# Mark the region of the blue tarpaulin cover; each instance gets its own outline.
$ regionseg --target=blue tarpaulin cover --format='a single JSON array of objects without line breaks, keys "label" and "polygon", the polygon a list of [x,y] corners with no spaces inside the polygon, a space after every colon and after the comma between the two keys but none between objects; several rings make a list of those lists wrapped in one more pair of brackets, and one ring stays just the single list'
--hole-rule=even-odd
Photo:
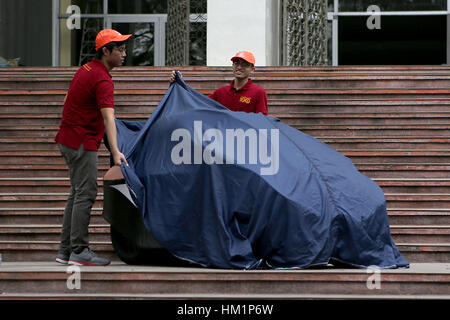
[{"label": "blue tarpaulin cover", "polygon": [[409,263],[404,260],[391,238],[384,194],[378,185],[357,170],[349,159],[322,142],[269,116],[254,113],[234,112],[190,87],[178,76],[148,121],[116,121],[119,147],[127,158],[129,166],[122,165],[122,171],[134,201],[142,213],[145,226],[158,242],[176,256],[208,267],[249,269],[260,268],[302,268],[331,263],[339,263],[361,268],[376,266],[382,268],[408,267]]}]

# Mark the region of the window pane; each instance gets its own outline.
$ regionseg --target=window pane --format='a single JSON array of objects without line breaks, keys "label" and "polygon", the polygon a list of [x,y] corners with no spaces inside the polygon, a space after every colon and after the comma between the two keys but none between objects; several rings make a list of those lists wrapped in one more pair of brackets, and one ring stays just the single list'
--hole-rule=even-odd
[{"label": "window pane", "polygon": [[189,55],[189,64],[194,66],[199,65],[206,65],[206,51],[207,29],[207,20],[206,16],[207,8],[207,0],[190,0],[190,32]]},{"label": "window pane", "polygon": [[167,13],[167,0],[108,0],[108,10],[110,14],[150,14]]},{"label": "window pane", "polygon": [[[91,60],[95,55],[95,38],[97,34],[103,27],[103,19],[91,18],[82,18],[80,22],[80,27],[78,30],[71,20],[67,19],[60,19],[60,35],[59,39],[60,55],[59,57],[60,61],[60,66],[74,66],[81,65]],[[67,24],[69,20],[69,27]]]},{"label": "window pane", "polygon": [[15,64],[18,60],[20,65],[29,66],[47,66],[52,65],[52,2],[48,0],[44,1],[18,1],[0,0],[0,57],[7,59],[13,59],[10,64]]},{"label": "window pane", "polygon": [[74,14],[73,10],[68,12],[67,11],[69,6],[74,5],[78,6],[80,9],[80,13],[83,14],[102,14],[103,12],[103,0],[60,0],[60,14]]},{"label": "window pane", "polygon": [[202,22],[190,22],[190,33],[189,64],[193,66],[198,65],[206,65],[206,42],[207,38],[206,35],[207,29],[207,25],[206,21]]},{"label": "window pane", "polygon": [[155,35],[155,28],[154,23],[113,23],[112,28],[123,34],[133,34],[132,38],[128,40],[126,45],[127,49],[127,55],[125,59],[124,65],[129,66],[154,66],[154,53],[155,49],[154,45]]},{"label": "window pane", "polygon": [[206,13],[207,11],[207,1],[205,0],[190,0],[190,13]]},{"label": "window pane", "polygon": [[328,0],[328,12],[330,12],[334,11],[334,0]]},{"label": "window pane", "polygon": [[339,0],[339,11],[367,11],[367,8],[372,5],[376,5],[380,7],[381,11],[412,11],[447,10],[447,0],[394,0],[396,1],[388,0],[379,0],[375,1],[371,0]]},{"label": "window pane", "polygon": [[392,16],[381,18],[381,29],[375,29],[371,30],[366,27],[366,17],[339,17],[339,65],[440,65],[446,63],[446,16]]}]

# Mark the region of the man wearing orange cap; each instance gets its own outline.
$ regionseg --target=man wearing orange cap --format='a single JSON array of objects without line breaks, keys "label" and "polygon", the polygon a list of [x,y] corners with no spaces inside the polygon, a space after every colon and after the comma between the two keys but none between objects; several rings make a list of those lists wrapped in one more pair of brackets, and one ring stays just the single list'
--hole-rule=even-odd
[{"label": "man wearing orange cap", "polygon": [[99,32],[96,38],[96,45],[97,55],[92,61],[83,65],[75,74],[65,99],[60,128],[55,139],[69,169],[71,189],[64,213],[60,248],[56,261],[63,264],[86,265],[106,265],[111,262],[107,259],[101,258],[89,249],[88,228],[92,206],[97,196],[97,169],[98,157],[97,153],[102,139],[106,133],[115,165],[127,164],[126,157],[118,150],[114,110],[114,85],[109,71],[123,64],[125,56],[125,42],[133,35],[122,35],[113,29],[106,29]]},{"label": "man wearing orange cap", "polygon": [[250,76],[255,70],[255,57],[251,52],[245,51],[241,51],[231,58],[232,62],[234,79],[229,85],[219,88],[212,94],[209,97],[215,100],[233,111],[239,111],[259,113],[260,112],[267,115],[268,111],[267,102],[267,94],[263,88],[253,83]]},{"label": "man wearing orange cap", "polygon": [[[233,111],[238,111],[258,113],[260,112],[266,115],[268,114],[267,99],[267,94],[263,88],[253,83],[250,77],[255,70],[255,57],[251,52],[245,51],[241,51],[231,58],[232,62],[234,79],[231,83],[218,89],[212,94],[208,96]],[[175,78],[175,72],[173,71],[169,81],[173,82]]]}]

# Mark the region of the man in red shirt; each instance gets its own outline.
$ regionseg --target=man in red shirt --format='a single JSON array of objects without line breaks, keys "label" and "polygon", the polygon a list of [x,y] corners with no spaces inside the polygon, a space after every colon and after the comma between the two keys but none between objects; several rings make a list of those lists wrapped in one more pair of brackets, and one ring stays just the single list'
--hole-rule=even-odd
[{"label": "man in red shirt", "polygon": [[132,35],[122,35],[113,29],[106,29],[99,32],[96,38],[96,44],[97,56],[81,67],[75,74],[65,99],[60,128],[55,139],[69,168],[71,189],[64,213],[60,248],[56,261],[63,264],[88,265],[108,265],[110,261],[96,255],[89,247],[88,231],[91,209],[97,195],[97,169],[98,157],[97,153],[103,137],[106,132],[111,152],[115,165],[127,164],[125,156],[118,150],[114,111],[114,85],[109,71],[122,65],[126,55],[124,42]]},{"label": "man in red shirt", "polygon": [[253,53],[246,51],[240,51],[231,59],[233,62],[233,72],[234,78],[230,85],[224,86],[218,89],[212,94],[209,97],[215,100],[233,111],[243,111],[248,113],[252,112],[257,113],[261,112],[265,115],[268,115],[267,98],[267,94],[263,88],[253,83],[250,77],[255,70],[255,59]]},{"label": "man in red shirt", "polygon": [[[255,70],[255,57],[251,52],[245,51],[241,51],[231,58],[232,62],[234,78],[231,83],[218,89],[212,94],[208,96],[233,111],[238,111],[258,113],[260,112],[266,115],[268,114],[267,99],[267,94],[263,88],[253,83],[250,77]],[[173,71],[169,80],[173,82],[175,78],[175,71]]]}]

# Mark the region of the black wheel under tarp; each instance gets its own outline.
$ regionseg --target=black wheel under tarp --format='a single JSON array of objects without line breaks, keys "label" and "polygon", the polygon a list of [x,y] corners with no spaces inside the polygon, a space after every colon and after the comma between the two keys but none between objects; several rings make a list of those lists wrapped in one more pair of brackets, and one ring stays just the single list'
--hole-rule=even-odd
[{"label": "black wheel under tarp", "polygon": [[111,241],[116,254],[124,262],[131,265],[176,266],[195,266],[184,260],[179,259],[171,254],[168,250],[162,247],[145,227],[143,222],[141,213],[125,195],[115,187],[125,186],[125,181],[121,176],[120,167],[114,167],[108,172],[113,172],[115,178],[111,179],[104,179],[104,197],[103,216],[107,222],[111,225],[110,229]]},{"label": "black wheel under tarp", "polygon": [[114,250],[118,257],[124,262],[131,265],[142,265],[187,266],[192,266],[189,262],[176,258],[165,249],[163,248],[144,248],[140,247],[133,241],[129,239],[112,226],[110,228],[111,239]]}]

